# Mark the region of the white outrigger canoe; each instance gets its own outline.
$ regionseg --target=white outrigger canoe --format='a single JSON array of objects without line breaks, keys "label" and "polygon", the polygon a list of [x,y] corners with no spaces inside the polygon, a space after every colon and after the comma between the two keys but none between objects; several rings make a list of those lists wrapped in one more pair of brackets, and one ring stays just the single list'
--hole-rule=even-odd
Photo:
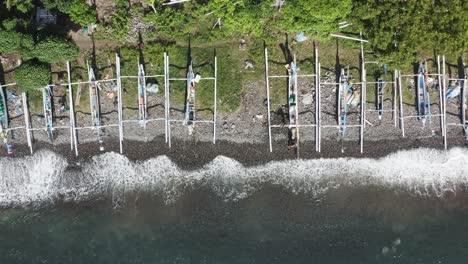
[{"label": "white outrigger canoe", "polygon": [[349,71],[346,76],[344,69],[341,69],[341,73],[339,81],[338,100],[338,112],[340,132],[341,132],[343,137],[345,136],[348,110],[350,103],[353,99],[353,91],[349,81]]},{"label": "white outrigger canoe", "polygon": [[298,130],[299,126],[298,122],[297,101],[297,86],[296,88],[297,80],[297,70],[295,60],[289,64],[288,71],[289,76],[288,79],[288,110],[289,114],[288,139],[288,147],[297,147],[299,144],[299,140],[298,136],[299,132]]},{"label": "white outrigger canoe", "polygon": [[191,62],[188,69],[187,78],[187,94],[185,112],[184,124],[185,126],[189,126],[193,128],[194,122],[196,118],[195,103],[195,96],[196,88],[195,75],[194,75],[192,62]]},{"label": "white outrigger canoe", "polygon": [[90,101],[90,105],[91,117],[92,125],[93,127],[98,129],[98,137],[100,136],[99,133],[100,128],[101,124],[100,113],[100,103],[99,90],[98,86],[94,72],[92,68],[88,66],[89,89]]},{"label": "white outrigger canoe", "polygon": [[383,114],[384,95],[384,88],[386,83],[384,82],[382,78],[378,78],[377,81],[377,106],[378,116],[379,120],[382,120]]},{"label": "white outrigger canoe", "polygon": [[146,82],[145,73],[144,69],[143,64],[139,64],[138,71],[138,96],[139,114],[139,118],[142,125],[146,128],[147,112],[147,101]]}]

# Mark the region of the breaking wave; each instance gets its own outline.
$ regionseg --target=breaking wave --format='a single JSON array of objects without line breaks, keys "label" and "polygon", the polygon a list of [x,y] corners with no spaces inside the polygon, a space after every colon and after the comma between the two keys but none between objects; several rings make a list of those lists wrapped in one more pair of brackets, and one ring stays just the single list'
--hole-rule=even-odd
[{"label": "breaking wave", "polygon": [[430,149],[422,149],[401,151],[380,159],[364,159],[352,158],[276,161],[253,167],[245,167],[237,161],[220,155],[199,170],[182,170],[166,156],[160,156],[144,161],[130,161],[124,156],[111,152],[102,154],[80,164],[69,164],[65,158],[53,152],[45,150],[24,158],[0,158],[0,207],[36,205],[58,201],[85,201],[102,197],[110,197],[116,203],[121,202],[128,195],[142,193],[151,193],[163,197],[167,203],[173,202],[187,190],[202,188],[209,188],[223,199],[232,201],[245,198],[260,188],[264,184],[280,185],[293,193],[302,193],[316,197],[324,194],[331,189],[342,187],[352,187],[380,186],[411,193],[415,195],[443,196],[447,192],[456,193],[468,185],[468,149],[454,148],[447,152]]}]

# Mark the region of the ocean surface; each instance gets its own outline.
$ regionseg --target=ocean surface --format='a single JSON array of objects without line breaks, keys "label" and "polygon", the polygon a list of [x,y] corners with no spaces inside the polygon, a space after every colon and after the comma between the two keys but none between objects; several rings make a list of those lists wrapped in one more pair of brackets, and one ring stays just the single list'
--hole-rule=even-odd
[{"label": "ocean surface", "polygon": [[380,159],[361,159],[353,158],[277,161],[253,167],[246,167],[232,159],[221,156],[200,168],[184,171],[164,155],[144,161],[130,161],[124,156],[114,153],[104,153],[80,164],[69,164],[66,159],[50,151],[40,151],[33,156],[0,159],[0,263],[244,263],[468,263],[468,149],[454,148],[447,152],[428,149],[401,151]]}]

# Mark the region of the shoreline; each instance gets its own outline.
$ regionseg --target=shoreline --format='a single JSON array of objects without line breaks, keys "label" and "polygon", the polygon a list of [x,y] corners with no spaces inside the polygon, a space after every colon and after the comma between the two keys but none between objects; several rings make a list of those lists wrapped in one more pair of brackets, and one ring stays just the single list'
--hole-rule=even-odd
[{"label": "shoreline", "polygon": [[[204,141],[190,141],[186,140],[174,141],[170,149],[162,136],[150,141],[125,140],[123,144],[124,153],[122,155],[133,161],[142,161],[162,155],[167,156],[182,169],[195,169],[200,168],[220,155],[231,158],[246,166],[254,166],[268,163],[272,161],[293,160],[297,158],[296,153],[287,149],[286,142],[274,142],[273,147],[273,152],[269,151],[268,143],[237,143],[220,139],[216,144]],[[422,148],[444,150],[443,140],[440,136],[431,138],[406,138],[370,141],[364,141],[364,151],[361,155],[359,142],[353,141],[343,141],[344,152],[342,152],[342,145],[340,141],[332,140],[322,140],[322,152],[316,152],[314,141],[302,142],[300,148],[300,159],[354,158],[367,158],[378,159],[398,151]],[[70,165],[89,160],[95,156],[108,152],[114,152],[119,153],[119,140],[114,138],[106,138],[103,144],[106,150],[100,151],[98,142],[91,142],[79,144],[79,156],[76,157],[69,144],[61,144],[53,145],[40,141],[35,143],[34,153],[44,150],[50,150],[66,158]],[[16,145],[12,158],[31,156],[29,148],[26,144]],[[463,138],[449,138],[449,148],[460,147],[468,147],[468,141]]]}]

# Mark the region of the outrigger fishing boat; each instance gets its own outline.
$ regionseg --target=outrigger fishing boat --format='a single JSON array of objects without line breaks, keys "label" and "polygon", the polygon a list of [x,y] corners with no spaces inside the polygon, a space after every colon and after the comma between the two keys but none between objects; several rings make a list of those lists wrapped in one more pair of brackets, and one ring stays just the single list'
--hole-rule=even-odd
[{"label": "outrigger fishing boat", "polygon": [[464,78],[466,79],[463,81],[461,81],[460,86],[463,87],[461,104],[462,120],[463,129],[464,129],[465,138],[468,140],[468,78]]},{"label": "outrigger fishing boat", "polygon": [[345,73],[344,69],[341,69],[341,73],[339,82],[338,107],[339,120],[340,132],[341,132],[343,137],[344,137],[346,131],[346,127],[348,110],[350,104],[353,99],[353,95],[352,84],[350,83],[349,76],[349,71],[347,76]]},{"label": "outrigger fishing boat", "polygon": [[6,97],[2,87],[0,87],[0,133],[2,133],[8,129],[8,114],[6,101]]},{"label": "outrigger fishing boat", "polygon": [[89,87],[90,101],[90,108],[91,112],[92,126],[98,129],[98,138],[99,136],[99,129],[101,125],[100,120],[100,115],[99,90],[98,86],[94,72],[92,68],[88,66]]},{"label": "outrigger fishing boat", "polygon": [[289,113],[288,140],[288,147],[298,147],[298,117],[296,101],[297,101],[297,89],[296,85],[297,81],[297,70],[296,66],[295,61],[289,64],[288,67],[289,80],[288,81],[288,109]]},{"label": "outrigger fishing boat", "polygon": [[146,128],[147,110],[147,104],[146,85],[145,74],[143,64],[139,64],[138,73],[138,92],[139,112],[139,118],[142,125]]},{"label": "outrigger fishing boat", "polygon": [[384,93],[384,88],[386,83],[384,82],[382,78],[378,78],[377,81],[377,99],[376,104],[378,113],[378,117],[380,121],[381,120],[383,115]]},{"label": "outrigger fishing boat", "polygon": [[430,122],[431,121],[430,100],[429,93],[427,89],[425,71],[422,63],[420,63],[418,71],[417,93],[418,113],[418,119],[422,121],[424,126],[426,121],[426,117],[429,117]]},{"label": "outrigger fishing boat", "polygon": [[50,141],[52,142],[54,141],[53,132],[54,129],[53,124],[53,111],[52,96],[52,92],[50,86],[46,86],[43,90],[43,99],[44,115],[46,126],[47,135],[48,135]]},{"label": "outrigger fishing boat", "polygon": [[187,77],[187,92],[186,105],[185,112],[184,125],[188,126],[192,128],[193,128],[194,122],[196,118],[195,105],[195,99],[196,85],[195,76],[193,71],[193,67],[192,63],[191,63],[188,70]]},{"label": "outrigger fishing boat", "polygon": [[[90,98],[90,106],[92,123],[93,129],[96,129],[97,133],[98,141],[101,145],[103,142],[101,138],[101,129],[100,106],[100,102],[99,91],[100,89],[96,80],[96,78],[93,69],[88,65],[89,90]],[[100,147],[101,151],[104,149],[102,145]]]}]

